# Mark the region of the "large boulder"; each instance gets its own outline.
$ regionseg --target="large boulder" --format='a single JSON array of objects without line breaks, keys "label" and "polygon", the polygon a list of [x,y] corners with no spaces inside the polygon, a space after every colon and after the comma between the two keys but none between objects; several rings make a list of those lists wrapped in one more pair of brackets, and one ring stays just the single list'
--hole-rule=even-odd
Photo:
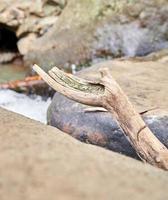
[{"label": "large boulder", "polygon": [[42,124],[0,108],[0,114],[1,118],[0,123],[0,190],[0,200],[21,200],[26,199],[45,200],[66,199],[70,200],[93,199],[112,199],[149,200],[147,199],[157,200],[168,199],[168,176],[166,172],[130,158],[93,146],[84,144],[72,138],[55,128],[48,126]]},{"label": "large boulder", "polygon": [[[8,0],[0,0],[0,37],[1,35],[1,28],[10,31],[12,30],[16,37],[17,48],[19,52],[24,58],[25,64],[29,65],[36,63],[41,65],[44,69],[48,70],[54,65],[61,67],[66,67],[72,64],[86,64],[95,59],[102,59],[110,57],[144,55],[154,51],[168,47],[168,5],[167,0],[138,0],[134,1],[126,0],[104,0],[100,1],[94,0],[67,0]],[[2,55],[0,61],[6,62],[6,56]],[[1,39],[7,44],[10,37]],[[13,60],[9,56],[7,61]]]},{"label": "large boulder", "polygon": [[167,0],[139,0],[135,1],[123,0],[105,0],[101,1],[93,0],[92,1],[88,0],[69,0],[66,7],[53,27],[48,30],[48,32],[38,39],[31,43],[30,49],[24,57],[28,64],[36,63],[41,65],[46,70],[50,69],[52,65],[57,65],[60,67],[75,64],[87,63],[95,58],[109,57],[116,57],[125,55],[128,56],[136,56],[134,55],[142,56],[154,51],[168,47],[168,39],[167,35],[168,31],[168,4]]},{"label": "large boulder", "polygon": [[[163,143],[168,147],[168,81],[168,62],[163,52],[158,55],[153,54],[145,58],[144,61],[140,58],[127,60],[121,59],[104,62],[83,70],[77,73],[78,76],[91,80],[99,81],[100,77],[99,69],[106,67],[109,69],[112,75],[117,81],[128,96],[138,112],[142,114],[142,116],[153,132],[160,140]],[[88,112],[88,106],[83,105],[74,101],[68,99],[60,94],[56,93],[48,110],[48,123],[51,125],[56,127],[78,139],[81,141],[101,146],[120,153],[137,158],[137,156],[135,152],[119,127],[111,114],[107,112],[96,111]],[[157,61],[150,61],[153,59],[157,59]]]}]

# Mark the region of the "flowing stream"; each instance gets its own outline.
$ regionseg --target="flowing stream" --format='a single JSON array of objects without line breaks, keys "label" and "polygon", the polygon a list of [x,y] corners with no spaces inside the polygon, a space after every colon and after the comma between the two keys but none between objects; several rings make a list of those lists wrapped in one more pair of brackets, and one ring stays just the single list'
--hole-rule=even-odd
[{"label": "flowing stream", "polygon": [[[24,94],[18,93],[14,91],[10,90],[0,90],[0,107],[1,107],[23,115],[32,119],[39,121],[43,123],[46,123],[47,111],[47,109],[51,101],[50,97],[46,100],[45,100],[40,96],[36,95],[28,96]],[[24,67],[11,64],[6,64],[4,65],[0,65],[0,83],[2,83],[7,82],[12,80],[23,79],[28,71]]]},{"label": "flowing stream", "polygon": [[51,99],[50,98],[45,101],[46,100],[43,100],[41,96],[34,95],[32,96],[28,96],[24,94],[20,94],[15,92],[11,90],[0,90],[0,107],[2,107],[14,112],[18,113],[30,118],[41,122],[46,123],[47,109],[51,101]]}]

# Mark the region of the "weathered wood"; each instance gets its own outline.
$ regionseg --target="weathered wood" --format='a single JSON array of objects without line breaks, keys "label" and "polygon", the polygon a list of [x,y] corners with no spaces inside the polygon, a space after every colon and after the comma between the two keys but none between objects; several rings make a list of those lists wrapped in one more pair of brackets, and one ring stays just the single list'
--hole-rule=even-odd
[{"label": "weathered wood", "polygon": [[117,83],[112,77],[108,71],[109,70],[104,69],[101,71],[102,77],[100,83],[92,83],[75,77],[67,74],[61,71],[56,67],[49,71],[49,75],[36,65],[34,65],[33,68],[51,87],[66,96],[81,103],[82,103],[94,106],[99,106],[103,107],[109,111],[113,114],[123,130],[125,134],[141,159],[153,165],[163,169],[168,170],[168,151],[166,147],[158,140],[150,130],[142,119],[138,112],[134,108],[130,102],[125,94]]},{"label": "weathered wood", "polygon": [[19,90],[23,90],[23,88],[29,88],[34,86],[35,85],[39,85],[44,84],[44,82],[41,78],[40,76],[29,76],[31,77],[27,77],[23,80],[10,81],[10,82],[0,84],[0,89],[8,89]]},{"label": "weathered wood", "polygon": [[17,80],[1,83],[0,84],[0,89],[8,89],[13,90],[17,92],[21,92],[27,94],[36,94],[42,96],[46,98],[46,97],[50,97],[54,95],[54,90],[49,87],[43,80],[40,76],[28,76],[23,79]]}]

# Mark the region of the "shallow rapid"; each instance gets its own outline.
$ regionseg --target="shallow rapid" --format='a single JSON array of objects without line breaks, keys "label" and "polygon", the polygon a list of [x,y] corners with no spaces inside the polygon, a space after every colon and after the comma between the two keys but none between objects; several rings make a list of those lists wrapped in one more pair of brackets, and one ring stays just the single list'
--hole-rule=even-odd
[{"label": "shallow rapid", "polygon": [[35,120],[39,121],[43,123],[46,123],[47,109],[51,101],[51,100],[49,97],[47,100],[43,100],[41,96],[34,95],[32,96],[28,96],[24,94],[17,93],[11,90],[0,90],[0,107],[2,107],[14,112],[18,113]]}]

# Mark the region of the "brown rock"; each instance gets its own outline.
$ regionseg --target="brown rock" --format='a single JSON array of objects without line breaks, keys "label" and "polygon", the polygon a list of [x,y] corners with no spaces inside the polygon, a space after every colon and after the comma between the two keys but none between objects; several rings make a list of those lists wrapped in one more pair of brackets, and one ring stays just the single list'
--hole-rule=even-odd
[{"label": "brown rock", "polygon": [[167,199],[168,181],[167,173],[148,165],[124,156],[105,150],[101,148],[80,143],[57,129],[47,126],[8,111],[0,109],[0,153],[0,199],[5,200],[14,199],[12,200],[33,199],[39,200],[54,199],[66,199],[70,200],[79,199],[115,199],[146,200],[150,199],[157,200]]}]

